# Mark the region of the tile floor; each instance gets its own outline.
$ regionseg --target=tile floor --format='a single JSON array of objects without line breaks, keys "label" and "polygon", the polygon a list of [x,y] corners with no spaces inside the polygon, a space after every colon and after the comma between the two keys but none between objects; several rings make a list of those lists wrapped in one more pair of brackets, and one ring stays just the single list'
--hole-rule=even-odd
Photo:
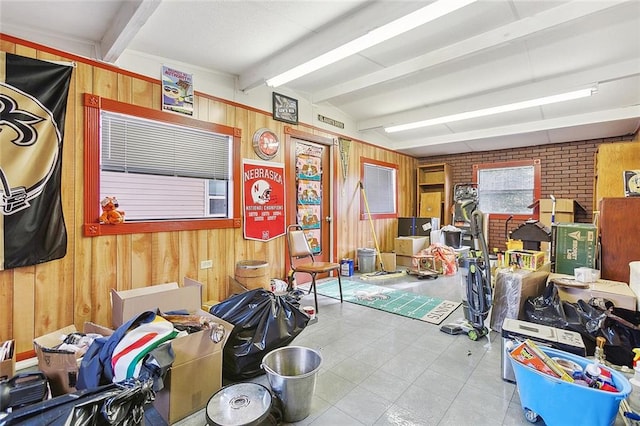
[{"label": "tile floor", "polygon": [[[319,296],[318,323],[308,326],[291,344],[314,348],[321,352],[324,361],[318,374],[310,415],[295,425],[325,426],[360,425],[475,425],[531,425],[524,417],[515,385],[501,379],[501,341],[498,333],[493,332],[477,341],[471,341],[465,334],[454,336],[441,332],[438,326],[361,306]],[[411,275],[403,278],[368,282],[456,301],[461,300],[460,277],[440,277],[435,280],[419,280]],[[201,411],[179,422],[180,426],[201,426],[206,424],[205,413]],[[444,323],[464,317],[461,306]],[[269,387],[267,379],[264,375],[250,380]],[[303,304],[313,304],[313,295],[303,297]],[[622,419],[618,418],[615,425],[623,425]]]}]

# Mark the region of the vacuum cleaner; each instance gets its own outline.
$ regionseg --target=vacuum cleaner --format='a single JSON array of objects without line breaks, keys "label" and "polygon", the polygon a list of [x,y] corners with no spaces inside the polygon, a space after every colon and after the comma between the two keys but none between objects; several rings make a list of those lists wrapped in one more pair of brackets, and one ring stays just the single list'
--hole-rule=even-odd
[{"label": "vacuum cleaner", "polygon": [[465,319],[462,323],[443,325],[440,330],[446,333],[455,334],[467,333],[468,337],[474,341],[489,334],[489,329],[484,325],[492,304],[491,270],[489,252],[483,230],[484,214],[478,210],[472,212],[470,227],[471,233],[481,250],[477,251],[471,251],[469,257],[461,259],[468,271],[464,284],[466,296]]}]

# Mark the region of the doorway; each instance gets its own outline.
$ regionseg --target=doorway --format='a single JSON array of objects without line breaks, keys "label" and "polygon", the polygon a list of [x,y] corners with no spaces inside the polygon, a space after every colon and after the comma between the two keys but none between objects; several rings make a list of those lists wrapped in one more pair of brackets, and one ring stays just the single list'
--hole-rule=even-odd
[{"label": "doorway", "polygon": [[[286,166],[287,193],[291,195],[287,198],[286,207],[287,225],[298,224],[304,229],[315,257],[317,261],[332,262],[334,250],[333,223],[334,213],[333,208],[333,165],[331,161],[334,147],[334,140],[299,131],[286,126],[285,130],[287,151],[285,160]],[[298,274],[295,278],[303,283],[311,279],[305,274]],[[287,261],[287,271],[291,268]],[[284,257],[288,259],[288,254]]]}]

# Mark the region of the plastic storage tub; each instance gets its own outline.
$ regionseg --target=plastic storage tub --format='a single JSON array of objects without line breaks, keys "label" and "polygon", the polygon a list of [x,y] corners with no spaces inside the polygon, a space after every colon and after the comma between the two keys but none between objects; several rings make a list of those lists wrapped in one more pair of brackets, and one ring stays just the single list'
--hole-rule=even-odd
[{"label": "plastic storage tub", "polygon": [[[537,421],[540,415],[547,426],[567,425],[596,426],[613,425],[617,416],[620,402],[628,396],[631,391],[631,386],[627,378],[618,372],[607,368],[611,373],[613,383],[619,392],[609,392],[578,385],[547,375],[521,363],[509,356],[513,367],[521,403],[526,419],[532,423]],[[542,346],[538,347],[550,357],[561,357],[572,361],[578,364],[583,368],[594,361],[567,352]]]}]

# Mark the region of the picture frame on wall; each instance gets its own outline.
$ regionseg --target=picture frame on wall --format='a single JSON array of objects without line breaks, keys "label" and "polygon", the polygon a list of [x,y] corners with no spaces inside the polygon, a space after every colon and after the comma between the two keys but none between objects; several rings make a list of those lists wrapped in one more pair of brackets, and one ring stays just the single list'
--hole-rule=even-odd
[{"label": "picture frame on wall", "polygon": [[274,92],[272,97],[273,103],[272,109],[273,113],[273,119],[276,120],[292,124],[298,124],[298,102],[296,99]]}]

